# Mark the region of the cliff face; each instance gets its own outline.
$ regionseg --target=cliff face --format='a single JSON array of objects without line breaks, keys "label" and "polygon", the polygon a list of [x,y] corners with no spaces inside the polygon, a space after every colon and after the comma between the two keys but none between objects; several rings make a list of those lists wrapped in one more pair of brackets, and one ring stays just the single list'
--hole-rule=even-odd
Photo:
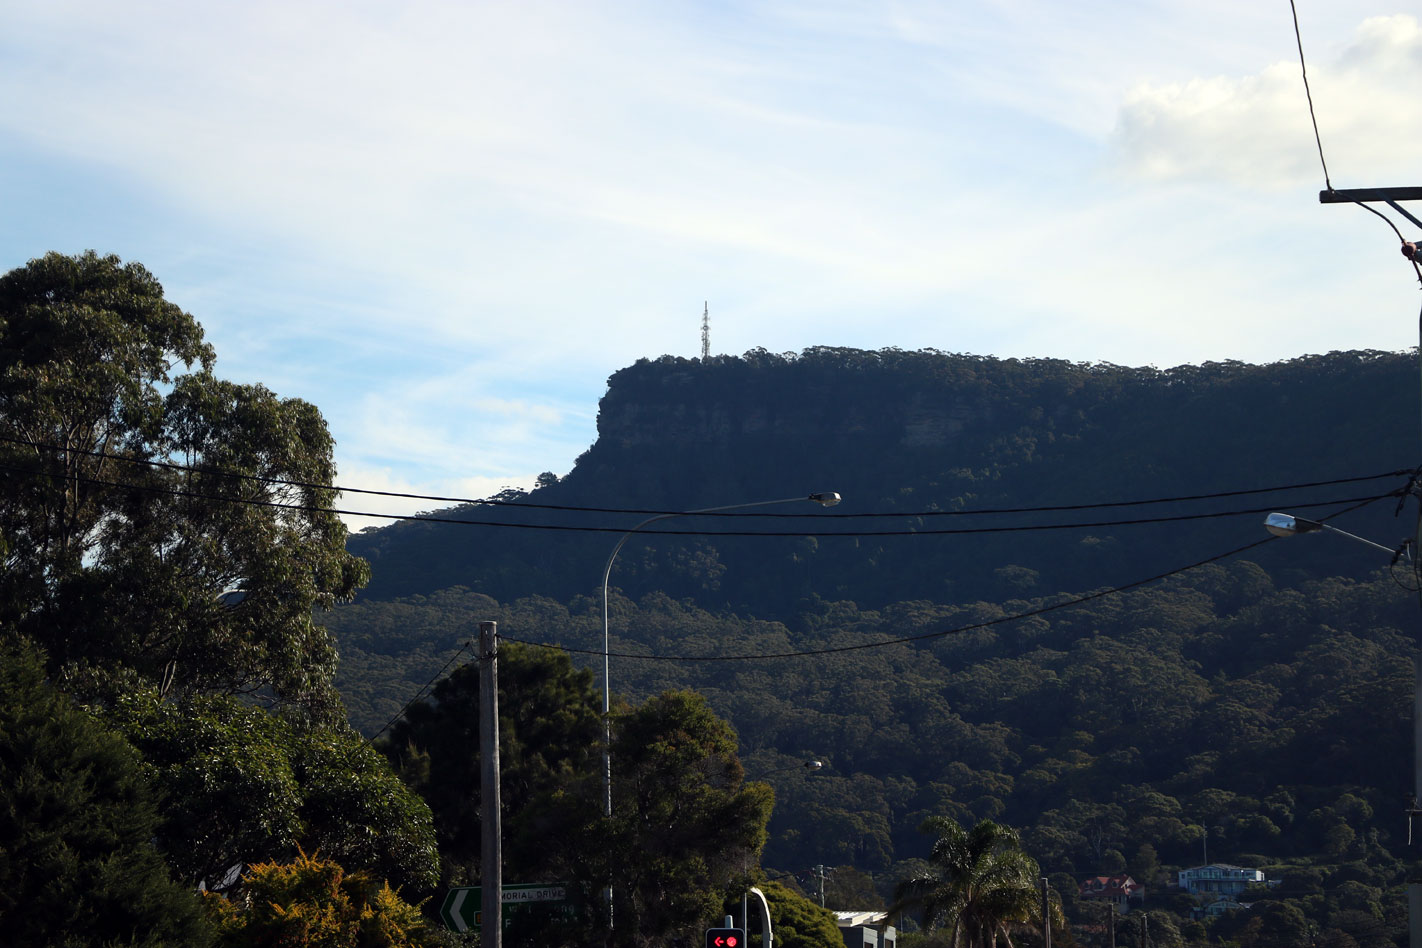
[{"label": "cliff face", "polygon": [[[847,499],[835,513],[885,514],[868,520],[687,522],[708,536],[659,540],[643,562],[629,554],[618,575],[629,594],[658,590],[711,605],[754,605],[758,616],[805,595],[878,603],[917,598],[953,601],[1008,593],[1030,573],[1047,589],[1078,589],[1159,569],[1255,539],[1258,518],[1169,520],[1203,512],[1200,504],[1146,509],[1138,519],[1163,521],[1158,527],[1116,525],[1129,511],[1108,510],[1091,530],[1023,531],[1031,516],[989,522],[971,510],[1098,504],[1327,480],[1411,467],[1417,454],[1416,366],[1409,354],[1335,353],[1265,366],[1226,363],[1158,370],[1046,360],[1003,360],[943,353],[814,349],[793,357],[754,352],[740,358],[643,360],[614,374],[598,411],[598,439],[564,478],[527,498],[538,504],[677,511],[836,489]],[[410,595],[462,583],[499,599],[537,593],[563,599],[591,588],[575,565],[605,559],[607,534],[502,531],[497,534],[411,523],[356,537],[351,548],[373,559],[372,595]],[[480,506],[468,518],[628,529],[640,517]],[[853,538],[779,539],[714,538],[715,532],[780,528],[786,533],[859,530]],[[1359,496],[1372,486],[1279,496],[1278,505]],[[909,541],[893,535],[907,529],[926,535]]]},{"label": "cliff face", "polygon": [[1000,362],[934,353],[873,353],[850,350],[812,350],[801,358],[750,353],[746,359],[717,357],[705,362],[667,357],[653,361],[644,360],[613,375],[601,404],[598,422],[599,444],[625,448],[661,444],[733,445],[744,441],[852,445],[864,443],[930,449],[953,445],[968,431],[989,429],[998,423],[1004,393],[991,377]]},{"label": "cliff face", "polygon": [[699,397],[725,398],[725,393],[714,393],[687,385],[680,400],[652,402],[614,401],[610,411],[606,404],[599,417],[599,438],[625,448],[639,445],[673,443],[726,444],[742,439],[849,440],[889,433],[895,442],[905,447],[938,448],[947,446],[972,425],[991,425],[993,417],[992,404],[985,398],[958,398],[936,399],[924,392],[911,392],[903,402],[840,406],[835,412],[790,393],[778,404],[748,404],[738,397],[733,405],[724,401],[708,404],[695,400]]}]

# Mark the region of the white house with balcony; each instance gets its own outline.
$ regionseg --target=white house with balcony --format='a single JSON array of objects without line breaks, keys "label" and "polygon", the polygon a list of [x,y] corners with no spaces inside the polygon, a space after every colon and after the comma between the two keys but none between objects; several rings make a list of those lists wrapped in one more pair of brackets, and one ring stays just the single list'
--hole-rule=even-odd
[{"label": "white house with balcony", "polygon": [[1247,887],[1266,883],[1263,870],[1247,868],[1228,864],[1211,864],[1182,870],[1178,874],[1178,887],[1192,895],[1212,902],[1222,898],[1235,900]]}]

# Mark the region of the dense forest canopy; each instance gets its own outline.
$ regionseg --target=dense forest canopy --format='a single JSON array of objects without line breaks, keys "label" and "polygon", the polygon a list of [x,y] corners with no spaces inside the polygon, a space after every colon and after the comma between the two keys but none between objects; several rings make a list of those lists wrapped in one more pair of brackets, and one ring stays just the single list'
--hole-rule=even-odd
[{"label": "dense forest canopy", "polygon": [[[764,864],[805,880],[808,867],[826,864],[884,894],[929,854],[919,827],[928,816],[1014,826],[1079,921],[1074,879],[1129,870],[1147,884],[1183,927],[1161,938],[1205,937],[1165,887],[1169,870],[1213,859],[1262,868],[1282,886],[1255,897],[1288,905],[1215,931],[1260,946],[1302,918],[1337,944],[1383,945],[1400,932],[1411,790],[1411,661],[1419,620],[1410,571],[1387,568],[1387,555],[1335,538],[1269,539],[1260,525],[1268,509],[1321,518],[1356,506],[1337,523],[1389,546],[1412,531],[1417,509],[1399,503],[1417,456],[1416,358],[1410,354],[1334,353],[1263,366],[1226,363],[1164,370],[915,352],[815,349],[802,354],[643,361],[614,375],[599,414],[599,438],[569,474],[504,502],[440,512],[443,516],[508,523],[598,525],[604,534],[412,522],[357,535],[349,546],[373,561],[374,579],[362,598],[329,617],[343,656],[338,682],[358,729],[377,730],[446,662],[479,619],[497,619],[505,637],[569,650],[583,666],[601,666],[600,569],[620,534],[651,513],[835,489],[847,498],[835,511],[787,509],[805,519],[674,520],[692,530],[843,534],[763,537],[637,536],[622,550],[611,578],[612,690],[633,702],[672,688],[694,688],[735,726],[749,777],[763,776],[777,793]],[[1227,496],[1125,506],[1091,506],[1229,492]],[[795,766],[812,755],[828,765],[813,776]],[[555,509],[578,506],[640,510],[625,514]],[[991,527],[1002,532],[935,534],[934,530]]]}]

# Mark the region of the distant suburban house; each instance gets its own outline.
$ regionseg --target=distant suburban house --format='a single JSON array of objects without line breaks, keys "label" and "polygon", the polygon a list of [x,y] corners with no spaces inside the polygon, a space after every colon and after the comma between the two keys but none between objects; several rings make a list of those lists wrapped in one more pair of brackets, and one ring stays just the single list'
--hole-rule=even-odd
[{"label": "distant suburban house", "polygon": [[897,941],[896,929],[887,923],[887,916],[886,912],[854,911],[836,911],[837,922],[847,948],[895,948]]},{"label": "distant suburban house", "polygon": [[1112,902],[1122,912],[1126,911],[1130,900],[1144,901],[1145,887],[1128,875],[1098,876],[1086,880],[1079,885],[1079,898]]},{"label": "distant suburban house", "polygon": [[1223,898],[1236,899],[1249,886],[1265,883],[1265,876],[1261,870],[1225,864],[1212,864],[1181,870],[1178,875],[1178,884],[1181,889],[1202,899],[1212,901]]}]

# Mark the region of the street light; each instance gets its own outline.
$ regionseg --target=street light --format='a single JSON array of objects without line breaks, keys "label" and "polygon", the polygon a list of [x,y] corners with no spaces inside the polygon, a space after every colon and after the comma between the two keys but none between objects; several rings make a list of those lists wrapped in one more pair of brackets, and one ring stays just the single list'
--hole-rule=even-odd
[{"label": "street light", "polygon": [[1266,530],[1275,536],[1286,537],[1320,531],[1326,531],[1343,536],[1391,554],[1395,553],[1393,549],[1347,532],[1323,522],[1310,520],[1283,513],[1274,512],[1268,515],[1264,523]]},{"label": "street light", "polygon": [[774,769],[757,775],[751,779],[762,780],[769,776],[792,771],[799,771],[807,773],[814,773],[823,769],[825,763],[818,759],[808,759],[799,764]]},{"label": "street light", "polygon": [[[1324,531],[1340,535],[1391,554],[1394,564],[1406,549],[1406,543],[1396,550],[1347,532],[1323,522],[1303,519],[1289,514],[1274,512],[1265,517],[1264,527],[1274,536],[1287,537],[1300,534]],[[1414,774],[1414,796],[1407,810],[1409,825],[1409,842],[1412,838],[1411,823],[1415,817],[1422,814],[1422,762],[1422,653],[1414,647],[1414,702],[1413,706],[1414,744],[1413,764]],[[1409,945],[1413,948],[1422,948],[1422,884],[1409,880],[1408,887],[1409,917]],[[1418,520],[1418,537],[1422,540],[1422,520]]]},{"label": "street light", "polygon": [[[620,536],[607,561],[602,580],[603,672],[603,708],[604,730],[603,765],[604,787],[604,816],[610,819],[612,812],[610,749],[611,738],[610,719],[610,659],[609,610],[608,606],[610,573],[617,556],[628,539],[643,528],[655,522],[685,516],[723,512],[754,507],[798,502],[807,500],[823,507],[832,507],[841,501],[841,494],[828,491],[781,499],[741,503],[677,512],[658,514],[640,522]],[[612,890],[610,886],[603,891],[608,913],[608,927],[612,929]]]}]

